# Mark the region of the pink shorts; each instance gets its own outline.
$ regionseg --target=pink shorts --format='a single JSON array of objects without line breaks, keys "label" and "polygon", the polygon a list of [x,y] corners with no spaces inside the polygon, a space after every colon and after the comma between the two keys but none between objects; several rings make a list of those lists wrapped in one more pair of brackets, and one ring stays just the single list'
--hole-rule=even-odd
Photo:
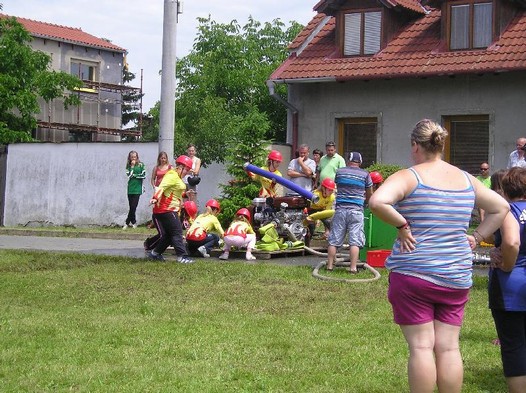
[{"label": "pink shorts", "polygon": [[388,298],[392,306],[395,324],[404,325],[415,325],[427,323],[436,320],[450,325],[461,326],[463,320],[465,304],[468,300],[469,289],[456,289],[439,286],[435,284],[422,279],[402,274],[391,272],[389,276],[389,281]]}]

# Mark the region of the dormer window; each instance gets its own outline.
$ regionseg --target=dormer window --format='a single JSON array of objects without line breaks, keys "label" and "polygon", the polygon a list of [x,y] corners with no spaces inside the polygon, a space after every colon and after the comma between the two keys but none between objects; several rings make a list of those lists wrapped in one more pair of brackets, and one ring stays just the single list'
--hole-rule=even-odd
[{"label": "dormer window", "polygon": [[471,1],[462,3],[454,3],[449,6],[450,22],[450,50],[475,49],[486,48],[492,43],[492,34],[493,8],[491,2],[475,2]]},{"label": "dormer window", "polygon": [[346,13],[344,16],[344,39],[343,52],[344,56],[359,56],[376,54],[380,50],[381,42],[381,11],[358,12]]}]

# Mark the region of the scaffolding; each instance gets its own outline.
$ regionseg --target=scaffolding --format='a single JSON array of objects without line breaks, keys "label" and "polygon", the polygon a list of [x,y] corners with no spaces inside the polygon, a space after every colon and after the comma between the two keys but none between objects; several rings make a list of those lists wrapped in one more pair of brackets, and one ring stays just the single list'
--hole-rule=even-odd
[{"label": "scaffolding", "polygon": [[[115,128],[101,127],[100,123],[101,115],[101,104],[123,104],[122,98],[122,94],[126,93],[139,92],[142,97],[142,87],[138,88],[124,85],[83,80],[84,86],[76,92],[81,100],[81,104],[77,109],[77,121],[65,123],[54,121],[52,114],[52,108],[49,104],[47,120],[37,120],[37,127],[41,129],[58,130],[64,130],[70,133],[90,133],[92,140],[94,135],[106,135],[142,137],[142,98],[139,104],[139,119],[138,128],[131,128],[127,129],[119,128]],[[97,102],[97,111],[95,124],[89,124],[81,123],[80,118],[80,112],[82,108],[82,103],[90,101]],[[101,92],[120,93],[120,99],[101,98]],[[96,93],[96,98],[93,94]]]}]

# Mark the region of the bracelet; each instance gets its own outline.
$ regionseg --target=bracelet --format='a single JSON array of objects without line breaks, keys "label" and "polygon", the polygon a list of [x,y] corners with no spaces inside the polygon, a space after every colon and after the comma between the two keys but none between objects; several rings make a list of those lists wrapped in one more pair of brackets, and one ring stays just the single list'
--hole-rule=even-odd
[{"label": "bracelet", "polygon": [[[477,231],[479,230],[475,230],[473,233],[473,237],[475,238],[476,243],[480,244],[480,242],[485,240],[485,238]],[[479,238],[478,240],[476,235],[478,235],[480,239],[479,241]]]},{"label": "bracelet", "polygon": [[410,226],[408,221],[405,222],[405,223],[399,226],[396,226],[396,227],[398,230],[403,229],[408,229],[409,227]]}]

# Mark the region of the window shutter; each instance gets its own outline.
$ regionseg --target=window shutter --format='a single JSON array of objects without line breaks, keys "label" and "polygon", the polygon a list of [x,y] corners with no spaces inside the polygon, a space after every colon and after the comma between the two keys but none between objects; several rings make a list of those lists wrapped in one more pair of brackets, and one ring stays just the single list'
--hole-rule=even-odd
[{"label": "window shutter", "polygon": [[492,40],[492,3],[479,3],[474,5],[474,15],[473,48],[486,48],[491,44]]},{"label": "window shutter", "polygon": [[345,15],[345,26],[344,49],[344,56],[355,55],[360,55],[361,31],[361,13],[351,13]]},{"label": "window shutter", "polygon": [[343,143],[344,157],[347,161],[348,156],[351,151],[356,151],[361,153],[363,160],[361,167],[365,168],[377,161],[377,123],[376,119],[368,118],[354,118],[352,119],[342,119],[343,123]]},{"label": "window shutter", "polygon": [[364,25],[365,23],[364,44],[364,54],[374,54],[380,51],[381,31],[381,12],[379,11],[377,12],[369,12],[365,13],[365,18]]},{"label": "window shutter", "polygon": [[479,167],[482,162],[487,162],[489,155],[489,118],[486,116],[479,116],[487,119],[473,119],[468,116],[453,118],[450,122],[450,157],[449,162],[453,165],[457,166],[471,174],[478,175],[480,171]]},{"label": "window shutter", "polygon": [[454,50],[455,49],[464,49],[469,48],[469,28],[470,24],[469,17],[469,5],[459,5],[455,6],[451,6],[451,25],[450,48]]}]

